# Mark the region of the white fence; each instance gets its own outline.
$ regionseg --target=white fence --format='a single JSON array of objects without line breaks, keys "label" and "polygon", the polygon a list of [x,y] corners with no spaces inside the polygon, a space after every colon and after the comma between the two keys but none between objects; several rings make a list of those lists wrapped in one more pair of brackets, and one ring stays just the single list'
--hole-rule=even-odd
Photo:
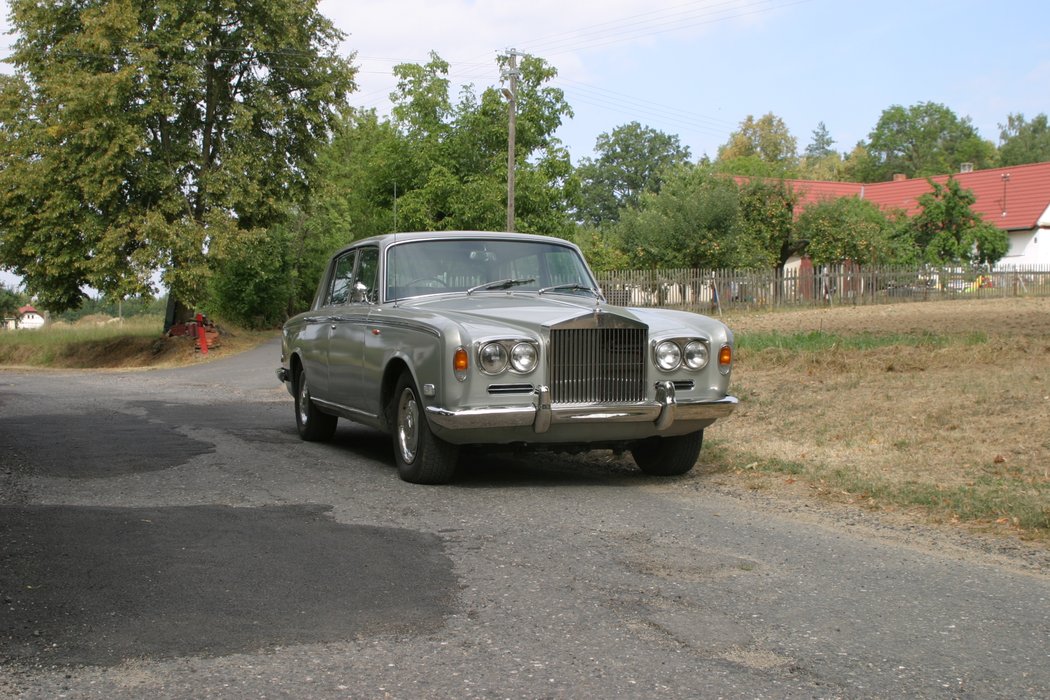
[{"label": "white fence", "polygon": [[1024,267],[986,271],[959,268],[911,267],[859,267],[852,264],[811,269],[787,270],[779,274],[775,271],[711,270],[692,269],[628,270],[598,274],[599,281],[606,296],[612,304],[629,306],[682,308],[707,312],[735,308],[766,308],[809,305],[871,304],[908,301],[1019,296],[1050,296],[1050,266]]}]

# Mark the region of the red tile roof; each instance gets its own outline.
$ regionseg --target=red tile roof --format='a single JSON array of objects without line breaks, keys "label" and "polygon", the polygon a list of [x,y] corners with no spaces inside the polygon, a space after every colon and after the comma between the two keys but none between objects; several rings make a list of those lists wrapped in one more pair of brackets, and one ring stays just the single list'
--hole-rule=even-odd
[{"label": "red tile roof", "polygon": [[18,313],[20,316],[29,313],[39,313],[33,306],[29,305],[24,306],[19,308]]},{"label": "red tile roof", "polygon": [[[977,198],[973,209],[982,215],[983,219],[1005,230],[1034,229],[1040,218],[1050,207],[1050,162],[953,174],[963,189],[971,190]],[[786,180],[800,196],[801,207],[826,199],[847,196],[857,196],[873,201],[884,209],[902,209],[912,216],[918,211],[918,197],[932,189],[924,177],[879,183],[860,183],[796,180]],[[931,178],[942,185],[948,180],[948,176],[939,176]]]}]

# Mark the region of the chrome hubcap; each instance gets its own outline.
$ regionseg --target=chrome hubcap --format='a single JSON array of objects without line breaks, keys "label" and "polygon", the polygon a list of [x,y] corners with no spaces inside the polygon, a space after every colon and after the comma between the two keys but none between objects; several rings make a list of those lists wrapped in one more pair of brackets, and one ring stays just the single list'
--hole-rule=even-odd
[{"label": "chrome hubcap", "polygon": [[397,425],[398,443],[402,459],[406,464],[410,464],[414,461],[418,447],[418,422],[420,418],[418,405],[414,392],[407,387],[403,392],[398,402]]},{"label": "chrome hubcap", "polygon": [[306,381],[305,374],[300,378],[299,395],[299,404],[298,408],[300,424],[305,426],[308,421],[308,408],[310,399],[308,387]]}]

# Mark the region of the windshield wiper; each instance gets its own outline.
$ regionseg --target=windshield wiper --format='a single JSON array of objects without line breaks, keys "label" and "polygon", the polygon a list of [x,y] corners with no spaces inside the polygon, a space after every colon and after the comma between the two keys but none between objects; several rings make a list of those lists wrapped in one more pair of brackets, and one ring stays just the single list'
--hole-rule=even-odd
[{"label": "windshield wiper", "polygon": [[466,293],[469,295],[476,291],[493,290],[502,290],[534,282],[535,278],[519,278],[517,279],[506,279],[485,283],[468,289]]},{"label": "windshield wiper", "polygon": [[558,291],[586,291],[597,297],[597,293],[593,288],[576,283],[569,283],[541,288],[538,292],[539,294],[543,294],[547,292]]}]

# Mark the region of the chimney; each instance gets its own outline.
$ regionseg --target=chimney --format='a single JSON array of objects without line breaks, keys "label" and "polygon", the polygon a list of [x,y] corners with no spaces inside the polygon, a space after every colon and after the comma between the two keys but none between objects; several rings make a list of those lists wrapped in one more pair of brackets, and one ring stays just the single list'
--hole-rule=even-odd
[{"label": "chimney", "polygon": [[897,182],[906,181],[908,178],[906,174],[901,173],[897,173],[893,175],[892,181]]},{"label": "chimney", "polygon": [[973,172],[974,166],[973,162],[962,162],[960,168],[960,173],[969,173]]}]

